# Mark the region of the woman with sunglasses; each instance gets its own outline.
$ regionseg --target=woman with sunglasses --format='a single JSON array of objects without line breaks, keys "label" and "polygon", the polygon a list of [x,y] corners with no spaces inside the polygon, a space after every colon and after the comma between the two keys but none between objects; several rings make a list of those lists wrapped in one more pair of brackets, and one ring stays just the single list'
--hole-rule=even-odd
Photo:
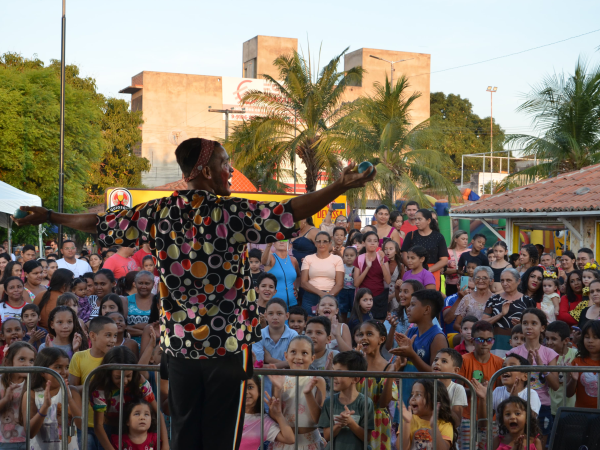
[{"label": "woman with sunglasses", "polygon": [[[292,306],[297,304],[297,296],[298,281],[300,277],[300,272],[298,263],[295,257],[289,255],[289,244],[288,239],[268,244],[262,254],[261,262],[265,267],[265,272],[269,272],[277,278],[276,290],[273,297],[280,298],[286,302],[288,310]],[[271,246],[274,246],[275,251],[271,252]]]},{"label": "woman with sunglasses", "polygon": [[316,315],[316,308],[322,296],[328,295],[336,297],[343,287],[345,271],[343,261],[341,257],[330,253],[331,237],[328,232],[320,231],[315,238],[315,242],[317,249],[317,253],[305,257],[302,264],[301,277],[301,285],[304,290],[302,301],[302,306],[310,317]]},{"label": "woman with sunglasses", "polygon": [[535,301],[526,295],[522,294],[518,289],[521,281],[520,273],[515,268],[507,268],[501,273],[500,281],[503,291],[490,297],[486,304],[482,320],[486,321],[492,324],[494,328],[494,335],[495,341],[491,351],[498,356],[504,357],[507,351],[511,349],[509,342],[512,328],[516,325],[520,323],[523,312],[527,309],[536,307]]}]

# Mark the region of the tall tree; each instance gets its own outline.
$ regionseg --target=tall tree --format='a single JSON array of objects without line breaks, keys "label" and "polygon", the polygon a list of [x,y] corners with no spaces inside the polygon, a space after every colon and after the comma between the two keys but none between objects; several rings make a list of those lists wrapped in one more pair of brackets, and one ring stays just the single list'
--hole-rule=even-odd
[{"label": "tall tree", "polygon": [[[247,175],[257,174],[257,168],[262,168],[280,181],[284,174],[284,167],[291,167],[295,153],[306,166],[305,178],[307,192],[315,191],[320,177],[324,171],[332,180],[341,172],[340,153],[323,144],[335,123],[346,113],[341,100],[346,87],[357,83],[361,80],[363,71],[359,66],[344,72],[337,71],[341,59],[347,49],[331,60],[317,75],[312,65],[309,53],[308,60],[297,52],[279,57],[273,62],[279,71],[278,81],[267,74],[262,77],[273,84],[276,93],[265,93],[254,90],[247,92],[242,99],[242,103],[252,103],[262,109],[263,117],[256,117],[240,125],[236,126],[226,146],[232,152],[237,168]],[[250,179],[254,182],[261,181]]]},{"label": "tall tree", "polygon": [[530,116],[537,135],[515,134],[508,136],[507,142],[512,147],[522,149],[522,153],[527,156],[535,156],[538,163],[511,176],[504,184],[508,187],[533,182],[540,178],[545,178],[580,169],[589,165],[600,163],[600,65],[591,68],[581,57],[576,64],[574,73],[569,75],[563,73],[548,75],[525,96],[525,102],[516,110]]}]

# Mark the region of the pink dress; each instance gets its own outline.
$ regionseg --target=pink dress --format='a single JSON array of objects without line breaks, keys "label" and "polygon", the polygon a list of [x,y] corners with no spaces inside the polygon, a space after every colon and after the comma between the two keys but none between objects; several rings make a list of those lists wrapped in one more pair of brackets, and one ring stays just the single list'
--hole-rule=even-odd
[{"label": "pink dress", "polygon": [[[260,438],[260,414],[250,414],[246,413],[244,421],[241,443],[239,449],[242,450],[255,450],[261,447]],[[280,431],[278,424],[271,419],[266,413],[264,417],[263,435],[264,441],[274,442]]]}]

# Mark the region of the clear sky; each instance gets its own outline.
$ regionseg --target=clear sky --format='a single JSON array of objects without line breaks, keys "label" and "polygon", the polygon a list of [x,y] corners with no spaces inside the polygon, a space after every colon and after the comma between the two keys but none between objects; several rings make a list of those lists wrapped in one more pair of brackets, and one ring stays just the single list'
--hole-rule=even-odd
[{"label": "clear sky", "polygon": [[[144,70],[227,76],[242,76],[242,43],[258,34],[296,38],[304,49],[309,41],[313,51],[322,44],[321,61],[326,61],[347,47],[352,51],[364,47],[428,53],[432,55],[432,72],[484,60],[561,40],[600,28],[600,2],[593,0],[555,1],[528,0],[480,1],[466,0],[409,2],[388,0],[346,1],[316,0],[288,1],[181,1],[125,0],[79,1],[67,0],[67,62],[79,65],[83,75],[94,77],[102,94],[130,100],[130,96],[118,94],[118,90],[129,85],[132,76]],[[432,74],[431,91],[458,94],[471,100],[477,114],[489,118],[490,100],[487,85],[499,86],[494,97],[494,116],[508,132],[528,132],[530,124],[529,118],[515,112],[524,92],[552,72],[571,72],[580,54],[594,64],[600,64],[600,31],[592,34],[523,54],[470,67]],[[30,58],[35,54],[44,61],[60,57],[61,0],[2,1],[0,17],[0,52],[13,51]]]}]

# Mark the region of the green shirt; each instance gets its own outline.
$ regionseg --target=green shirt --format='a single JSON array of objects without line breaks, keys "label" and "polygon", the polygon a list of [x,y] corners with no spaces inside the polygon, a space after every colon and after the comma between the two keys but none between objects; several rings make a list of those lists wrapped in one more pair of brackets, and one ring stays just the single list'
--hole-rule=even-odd
[{"label": "green shirt", "polygon": [[[564,385],[563,382],[563,373],[559,373],[559,379],[561,382],[559,389],[555,391],[549,388],[549,392],[551,400],[551,414],[556,415],[558,408],[562,406]],[[569,348],[564,356],[559,355],[557,361],[557,366],[571,366],[571,363],[576,356],[577,352],[577,348]],[[575,407],[576,397],[575,395],[572,397],[567,397],[565,405],[567,407]]]},{"label": "green shirt", "polygon": [[[345,427],[335,436],[335,448],[347,450],[364,450],[363,440],[359,439],[349,428]],[[364,429],[365,425],[364,415],[365,411],[364,396],[360,392],[355,401],[348,405],[346,405],[350,411],[354,411],[352,417],[356,423]],[[330,398],[325,399],[318,425],[321,428],[330,428]],[[374,410],[372,401],[369,397],[367,406],[368,416],[367,427],[369,431],[374,429]],[[345,411],[344,405],[339,402],[339,393],[335,393],[333,400],[333,409],[334,417]],[[325,450],[331,450],[330,441]]]}]

